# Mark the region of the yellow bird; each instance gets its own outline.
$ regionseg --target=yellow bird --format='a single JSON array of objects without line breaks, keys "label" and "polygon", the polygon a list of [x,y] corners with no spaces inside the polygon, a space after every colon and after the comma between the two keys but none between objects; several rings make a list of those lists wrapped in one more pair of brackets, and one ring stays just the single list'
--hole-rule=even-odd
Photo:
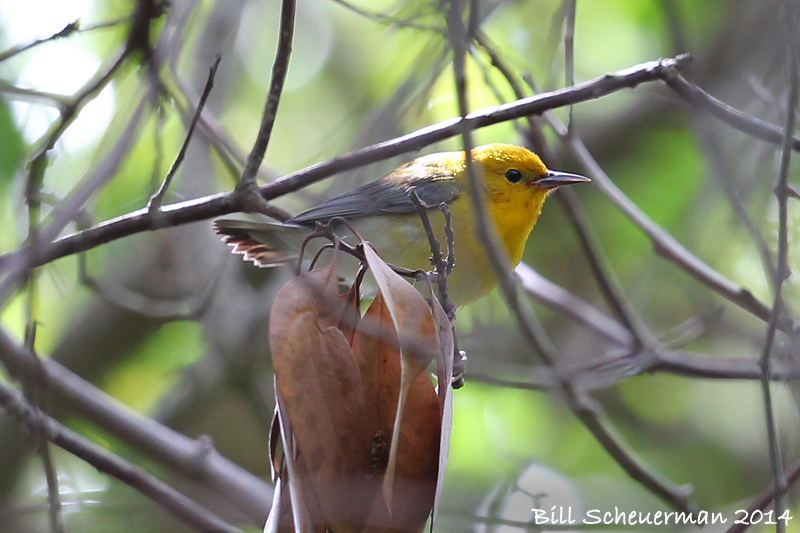
[{"label": "yellow bird", "polygon": [[[430,250],[427,238],[414,205],[408,194],[414,188],[428,211],[437,238],[444,244],[443,219],[438,207],[441,202],[448,203],[452,216],[451,223],[455,238],[455,266],[448,280],[449,296],[457,308],[470,303],[491,291],[497,283],[483,245],[477,238],[469,192],[465,152],[445,152],[420,157],[398,168],[381,179],[335,197],[294,217],[284,224],[226,219],[215,220],[215,228],[234,249],[260,266],[273,266],[296,256],[302,241],[318,222],[327,222],[334,217],[346,218],[366,240],[370,241],[383,259],[390,263],[411,269],[430,269]],[[537,155],[525,148],[506,144],[489,144],[472,149],[472,158],[487,195],[487,206],[496,230],[512,264],[517,265],[522,258],[526,241],[536,222],[548,194],[557,187],[591,181],[579,175],[549,170]],[[339,235],[350,233],[343,228]]]}]

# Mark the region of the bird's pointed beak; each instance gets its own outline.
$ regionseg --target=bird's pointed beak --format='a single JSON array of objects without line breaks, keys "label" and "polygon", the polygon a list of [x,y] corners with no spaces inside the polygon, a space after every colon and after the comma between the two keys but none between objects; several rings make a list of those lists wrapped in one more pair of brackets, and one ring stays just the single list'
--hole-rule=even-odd
[{"label": "bird's pointed beak", "polygon": [[548,170],[546,176],[534,182],[538,187],[546,189],[551,189],[567,185],[579,183],[590,182],[591,180],[584,176],[560,171]]}]

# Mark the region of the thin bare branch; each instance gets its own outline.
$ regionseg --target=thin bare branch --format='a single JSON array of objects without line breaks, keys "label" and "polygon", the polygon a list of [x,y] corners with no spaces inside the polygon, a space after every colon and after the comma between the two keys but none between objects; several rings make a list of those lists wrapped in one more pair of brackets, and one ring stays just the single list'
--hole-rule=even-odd
[{"label": "thin bare branch", "polygon": [[[200,131],[204,137],[215,149],[227,171],[238,181],[245,162],[245,155],[236,149],[232,141],[225,134],[216,119],[206,107],[199,119]],[[192,120],[197,108],[200,97],[190,89],[188,85],[179,76],[177,72],[172,72],[178,90],[172,91],[167,87],[168,94],[175,102],[185,121]]]},{"label": "thin bare branch", "polygon": [[[761,388],[764,405],[773,487],[773,505],[776,516],[781,517],[784,507],[783,498],[787,485],[784,474],[773,406],[770,378],[771,370],[771,355],[781,315],[785,311],[781,296],[784,283],[790,273],[788,262],[788,186],[789,170],[792,153],[792,136],[795,129],[796,113],[800,91],[800,81],[798,45],[795,32],[799,20],[795,2],[786,1],[785,6],[786,12],[784,41],[786,45],[789,68],[789,88],[786,107],[786,120],[784,130],[778,181],[775,190],[778,207],[778,233],[776,271],[773,306],[759,362],[762,371]],[[777,519],[776,533],[784,533],[787,523]]]},{"label": "thin bare branch", "polygon": [[[687,377],[698,378],[730,380],[761,380],[762,374],[757,361],[751,359],[733,358],[719,358],[706,356],[679,351],[669,351],[665,350],[658,354],[657,358],[643,371],[649,373],[666,372]],[[778,382],[797,381],[800,377],[800,370],[792,365],[774,364],[770,379]]]},{"label": "thin bare branch", "polygon": [[407,194],[415,206],[426,234],[431,252],[430,264],[434,267],[434,273],[439,292],[439,299],[451,322],[455,319],[455,305],[449,300],[447,285],[447,278],[455,261],[454,248],[454,237],[452,228],[450,224],[451,219],[449,209],[444,202],[439,206],[444,216],[445,222],[444,230],[447,238],[448,252],[446,257],[442,252],[441,245],[436,237],[427,212],[432,206],[425,205],[421,199],[416,189],[412,187]]},{"label": "thin bare branch", "polygon": [[775,268],[772,255],[761,231],[753,220],[734,180],[735,173],[731,171],[729,158],[722,153],[718,135],[714,134],[707,121],[694,119],[692,122],[697,135],[704,148],[703,152],[709,161],[710,173],[720,182],[723,191],[732,209],[738,219],[748,232],[759,254],[762,266],[773,289],[777,274]]},{"label": "thin bare branch", "polygon": [[[81,213],[85,204],[100,187],[114,176],[131,147],[133,139],[141,121],[146,103],[142,100],[135,111],[131,120],[115,144],[102,161],[84,178],[79,186],[72,190],[56,209],[49,225],[38,233],[39,244],[32,243],[19,251],[20,253],[11,256],[12,260],[8,266],[0,264],[0,270],[6,270],[5,277],[0,283],[0,302],[5,301],[18,281],[32,268],[38,265],[39,260],[52,248],[50,244],[71,221]],[[41,156],[33,159],[32,167],[45,161]]]},{"label": "thin bare branch", "polygon": [[[417,150],[458,134],[461,127],[480,128],[575,103],[596,99],[623,89],[662,79],[688,59],[686,55],[647,63],[571,87],[518,100],[514,102],[473,112],[462,118],[450,119],[403,136],[367,147],[301,170],[261,187],[261,194],[267,201],[295,191],[338,173]],[[114,240],[151,229],[147,208],[143,208],[101,223],[95,227],[66,236],[49,245],[29,266],[40,266],[56,259],[95,247]],[[238,212],[239,207],[232,193],[220,193],[164,206],[162,210],[165,225],[174,226]],[[7,263],[27,252],[23,249],[0,256],[0,269],[6,268]]]},{"label": "thin bare branch", "polygon": [[22,45],[16,45],[0,53],[0,62],[2,62],[21,53],[31,49],[39,45],[59,39],[67,37],[80,30],[80,20],[76,20],[67,24],[63,29],[48,37],[40,39],[36,39],[29,43]]},{"label": "thin bare branch", "polygon": [[630,88],[671,75],[670,72],[688,60],[690,56],[684,55],[642,64],[571,87],[525,98],[506,104],[486,108],[472,112],[463,117],[453,118],[421,129],[409,134],[355,151],[294,173],[261,188],[262,194],[269,200],[299,189],[333,174],[407,153],[460,134],[463,129],[473,130],[530,115],[537,115],[554,108],[596,99],[625,88]]},{"label": "thin bare branch", "polygon": [[267,149],[277,114],[278,107],[287,73],[291,54],[294,28],[296,4],[294,0],[283,0],[282,2],[278,45],[272,72],[272,77],[259,131],[245,165],[243,172],[234,192],[243,210],[262,212],[269,215],[269,207],[263,197],[259,194],[256,179],[257,174]]},{"label": "thin bare branch", "polygon": [[[640,345],[645,338],[651,344],[653,339],[642,323],[638,320],[629,303],[625,300],[617,283],[612,280],[609,269],[604,260],[596,237],[593,236],[576,196],[570,189],[557,192],[578,234],[593,273],[605,298],[617,316],[635,336]],[[609,320],[587,304],[576,306],[576,298],[562,298],[571,295],[551,283],[548,287],[551,298],[544,298],[543,303],[556,305],[560,303],[566,303],[562,310],[587,325],[604,335],[619,328],[619,324]],[[483,34],[479,34],[476,39],[490,57],[493,65],[503,75],[517,98],[521,98],[525,96],[515,74],[507,65],[499,53]],[[565,0],[567,29],[565,38],[566,60],[566,76],[568,85],[574,85],[573,63],[573,40],[575,17],[575,1]],[[529,116],[529,130],[522,132],[525,137],[534,140],[537,150],[549,152],[539,125]],[[561,136],[571,135],[572,115],[570,106],[570,126],[565,128],[550,112],[542,114],[542,118]],[[630,332],[617,332],[616,339],[625,338],[624,344],[634,351],[638,349],[631,341]],[[525,288],[537,298],[535,286],[533,282]],[[539,276],[524,264],[528,277]],[[560,298],[553,298],[557,293]],[[519,266],[516,273],[520,273]]]},{"label": "thin bare branch", "polygon": [[424,31],[446,35],[446,30],[436,26],[423,24],[382,13],[374,13],[360,8],[350,3],[343,0],[331,0],[335,3],[355,13],[368,19],[384,25],[394,26],[402,28],[411,28]]},{"label": "thin bare branch", "polygon": [[60,94],[42,91],[38,91],[33,89],[18,87],[0,79],[0,93],[11,99],[39,102],[59,109],[60,110],[71,102],[71,97]]},{"label": "thin bare branch", "polygon": [[[622,290],[615,278],[597,238],[594,233],[577,196],[573,191],[566,189],[558,192],[559,197],[571,222],[577,233],[594,278],[598,284],[605,300],[610,307],[614,315],[631,333],[636,341],[632,347],[636,351],[643,345],[649,346],[655,344],[655,340],[624,295]],[[573,132],[567,135],[577,135]]]},{"label": "thin bare branch", "polygon": [[10,414],[26,425],[42,424],[46,429],[44,433],[48,440],[98,469],[124,482],[166,509],[186,524],[201,531],[235,533],[244,533],[210,512],[206,507],[195,502],[149,473],[116,455],[104,449],[47,416],[37,415],[36,410],[27,403],[19,392],[0,383],[0,405]]},{"label": "thin bare branch", "polygon": [[[255,523],[263,523],[271,496],[272,487],[246,470],[231,462],[203,441],[193,440],[164,426],[153,420],[136,415],[107,395],[51,359],[42,359],[41,363],[49,394],[56,400],[70,407],[100,427],[168,467],[202,483],[220,496],[225,498],[249,517]],[[0,359],[11,375],[20,378],[33,372],[28,351],[13,341],[4,330],[0,329]]]},{"label": "thin bare branch", "polygon": [[[557,390],[564,395],[567,405],[609,454],[630,476],[656,495],[673,506],[684,511],[694,513],[695,509],[690,500],[690,489],[673,487],[635,458],[622,439],[609,425],[597,403],[575,387],[566,377],[560,375],[556,366],[556,350],[540,323],[536,318],[528,301],[520,296],[507,256],[489,222],[483,191],[470,156],[466,158],[472,208],[477,236],[484,247],[506,303],[517,321],[526,340],[537,349],[540,356],[556,378]],[[454,67],[460,115],[466,117],[468,113],[464,67],[465,42],[458,42],[466,37],[459,2],[452,2],[448,18],[454,52]],[[472,147],[470,126],[464,123],[461,131],[465,150],[468,155]]]},{"label": "thin bare branch", "polygon": [[[561,373],[563,379],[568,377],[573,386],[585,392],[605,389],[618,385],[621,381],[637,376],[647,374],[665,373],[693,379],[759,381],[762,375],[757,361],[745,358],[718,358],[677,350],[662,350],[657,354],[650,354],[649,358],[638,354],[610,359],[605,364],[599,365],[595,363]],[[559,382],[553,371],[545,366],[526,366],[508,365],[490,373],[470,372],[470,380],[526,390],[547,391],[559,390]],[[775,363],[771,376],[772,381],[783,382],[800,380],[800,370],[789,365]]]},{"label": "thin bare branch", "polygon": [[[657,254],[672,262],[702,284],[765,322],[770,319],[771,309],[758,300],[748,289],[738,286],[705,263],[682,245],[670,234],[657,224],[623,193],[597,163],[579,138],[569,138],[567,144],[575,154],[597,186],[628,218],[646,234],[651,241]],[[795,322],[785,317],[777,323],[780,330],[790,334],[800,332],[800,326]]]},{"label": "thin bare branch", "polygon": [[[640,346],[645,340],[649,344],[653,343],[652,337],[633,311],[630,304],[626,301],[618,284],[613,280],[596,238],[592,233],[576,195],[571,190],[567,189],[557,193],[562,202],[583,246],[592,271],[606,300],[616,315],[634,335]],[[517,98],[523,98],[525,95],[516,77],[492,44],[484,35],[479,34],[476,39],[490,57],[493,65],[503,75]],[[573,63],[574,46],[573,39],[575,19],[575,1],[565,0],[567,29],[565,38],[566,60],[566,76],[568,85],[574,85]],[[565,127],[552,112],[544,113],[542,117],[561,137],[572,135],[572,106],[570,106],[569,126]],[[523,132],[524,136],[535,141],[539,150],[548,152],[539,124],[529,117],[529,131]],[[597,325],[597,311],[587,305],[580,308],[586,315],[578,314],[574,305],[567,306],[574,318],[581,319],[586,318],[585,325]],[[634,351],[639,349],[631,343],[625,343]],[[625,333],[624,338],[630,338],[630,334]],[[555,292],[551,287],[551,294]]]},{"label": "thin bare branch", "polygon": [[[747,114],[732,107],[719,100],[688,80],[678,72],[674,71],[674,75],[663,78],[669,87],[696,109],[709,113],[734,128],[749,135],[776,145],[782,145],[784,137],[784,129],[780,127]],[[792,150],[800,152],[800,138],[790,135],[790,145]]]},{"label": "thin bare branch", "polygon": [[[577,0],[564,0],[564,7],[566,11],[564,43],[565,47],[565,85],[569,87],[574,85],[574,42],[575,38],[576,6]],[[567,126],[570,133],[573,131],[573,106],[568,106],[568,119]]]},{"label": "thin bare branch", "polygon": [[[750,216],[747,208],[732,177],[728,159],[722,154],[718,139],[706,121],[698,120],[697,116],[693,116],[691,122],[699,139],[704,146],[703,152],[709,162],[710,172],[721,184],[729,203],[739,219],[748,231],[760,255],[763,268],[770,273],[770,282],[775,279],[773,261],[763,236]],[[680,15],[680,7],[675,0],[662,0],[661,2],[667,21],[670,35],[674,50],[683,51],[688,49],[686,33]]]},{"label": "thin bare branch", "polygon": [[634,339],[629,330],[585,301],[545,278],[525,263],[520,263],[515,270],[521,281],[523,287],[528,294],[546,307],[553,310],[564,314],[615,344],[629,350],[633,345]]},{"label": "thin bare branch", "polygon": [[51,150],[63,133],[77,117],[84,106],[92,99],[107,85],[129,57],[130,52],[126,49],[121,52],[114,61],[110,63],[108,67],[82,88],[71,100],[60,108],[61,117],[49,130],[40,146],[33,154],[30,159],[33,161],[42,157]]},{"label": "thin bare branch", "polygon": [[37,292],[37,285],[35,276],[31,276],[28,282],[28,322],[25,333],[25,344],[31,356],[31,364],[35,371],[23,383],[31,414],[28,425],[34,437],[36,450],[42,462],[46,481],[48,501],[48,511],[50,522],[51,533],[61,533],[65,531],[64,526],[58,476],[51,452],[45,417],[42,407],[46,386],[40,360],[34,349],[37,327],[37,323],[34,318],[34,307],[32,303]]},{"label": "thin bare branch", "polygon": [[[35,265],[36,259],[44,254],[51,242],[57,238],[68,224],[80,215],[86,203],[108,181],[114,176],[129,150],[143,116],[147,101],[146,97],[139,102],[131,120],[113,148],[106,155],[102,162],[76,186],[56,208],[48,226],[36,234],[36,242],[29,242],[23,253],[17,255],[7,268],[3,267],[5,278],[0,281],[0,302],[4,302],[9,296],[13,288]],[[60,119],[53,124],[30,159],[30,169],[40,168],[43,175],[47,162],[47,156],[63,133],[76,118],[85,105],[107,85],[132,53],[139,48],[149,48],[149,26],[151,19],[162,14],[161,6],[154,2],[139,2],[125,48],[108,67],[102,70],[79,91],[68,104],[62,106]],[[29,180],[29,187],[34,183]],[[30,194],[32,198],[39,195]]]},{"label": "thin bare branch", "polygon": [[151,197],[147,207],[152,217],[160,213],[164,198],[173,178],[184,158],[196,126],[209,95],[213,87],[213,82],[218,68],[222,58],[219,54],[209,70],[209,74],[202,94],[194,115],[187,131],[185,140],[176,158],[166,176],[158,191]]},{"label": "thin bare branch", "polygon": [[35,40],[29,43],[12,47],[0,53],[0,63],[15,56],[45,43],[68,37],[76,33],[85,33],[90,31],[112,27],[121,24],[130,20],[131,16],[126,16],[118,19],[106,22],[89,25],[82,25],[79,19],[67,24],[63,29],[48,37]]},{"label": "thin bare branch", "polygon": [[144,316],[154,317],[164,320],[196,320],[204,314],[210,304],[222,277],[222,270],[225,264],[224,260],[220,262],[220,267],[210,274],[207,282],[201,284],[201,289],[195,294],[190,294],[186,297],[177,300],[171,299],[151,298],[139,292],[131,290],[123,286],[104,283],[91,276],[87,263],[86,254],[80,254],[78,260],[78,281],[110,304]]},{"label": "thin bare branch", "polygon": [[[763,493],[747,508],[747,516],[753,516],[754,511],[759,510],[763,512],[773,501],[774,497],[774,486],[771,485],[765,489]],[[786,481],[787,487],[796,483],[800,477],[800,459],[790,466],[784,475]],[[734,524],[724,532],[727,533],[743,533],[749,529],[752,524],[744,519]],[[785,518],[778,518],[781,516],[775,511],[775,520],[778,522],[784,522],[784,528],[786,524]]]}]

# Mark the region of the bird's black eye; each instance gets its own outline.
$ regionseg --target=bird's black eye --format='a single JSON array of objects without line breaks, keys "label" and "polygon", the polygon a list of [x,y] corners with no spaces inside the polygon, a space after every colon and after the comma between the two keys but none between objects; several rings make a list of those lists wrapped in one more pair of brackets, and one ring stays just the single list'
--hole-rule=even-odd
[{"label": "bird's black eye", "polygon": [[508,181],[512,183],[516,183],[522,180],[523,175],[519,170],[515,169],[510,169],[505,172],[505,176]]}]

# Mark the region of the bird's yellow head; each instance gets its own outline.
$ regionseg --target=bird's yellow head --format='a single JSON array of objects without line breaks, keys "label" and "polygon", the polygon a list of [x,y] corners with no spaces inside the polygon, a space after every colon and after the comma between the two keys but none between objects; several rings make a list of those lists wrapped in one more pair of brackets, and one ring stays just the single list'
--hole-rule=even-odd
[{"label": "bird's yellow head", "polygon": [[482,181],[486,190],[489,210],[495,222],[499,235],[507,250],[512,263],[516,264],[521,260],[526,241],[536,222],[548,194],[561,185],[590,181],[582,176],[549,170],[536,154],[522,147],[505,144],[489,144],[472,149],[472,158],[482,172]]}]

